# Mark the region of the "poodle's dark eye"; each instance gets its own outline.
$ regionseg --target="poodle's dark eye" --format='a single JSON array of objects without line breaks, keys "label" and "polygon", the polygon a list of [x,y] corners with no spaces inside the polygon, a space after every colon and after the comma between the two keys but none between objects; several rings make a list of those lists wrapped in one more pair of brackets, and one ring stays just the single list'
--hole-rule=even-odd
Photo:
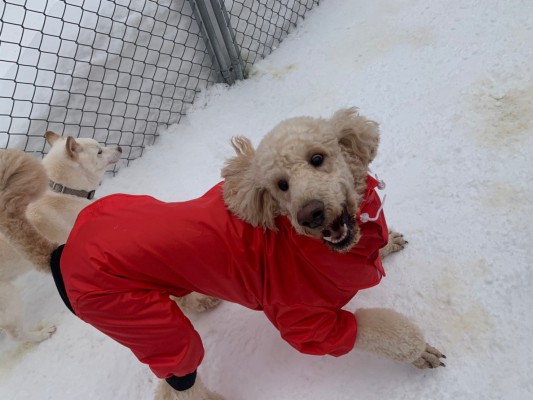
[{"label": "poodle's dark eye", "polygon": [[287,181],[282,179],[278,181],[278,185],[279,189],[283,191],[287,191],[289,189],[289,185]]},{"label": "poodle's dark eye", "polygon": [[309,161],[310,164],[316,167],[321,166],[324,160],[324,155],[322,154],[315,154],[313,155],[312,155]]},{"label": "poodle's dark eye", "polygon": [[100,148],[97,154],[100,155],[103,153],[103,150],[101,149]]}]

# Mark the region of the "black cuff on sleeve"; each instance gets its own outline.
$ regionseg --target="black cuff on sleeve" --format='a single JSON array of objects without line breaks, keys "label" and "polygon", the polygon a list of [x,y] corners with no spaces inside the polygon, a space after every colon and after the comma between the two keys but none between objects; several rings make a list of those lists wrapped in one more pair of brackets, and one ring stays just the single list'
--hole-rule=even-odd
[{"label": "black cuff on sleeve", "polygon": [[60,268],[60,261],[63,250],[65,245],[61,245],[56,249],[53,252],[51,256],[50,265],[53,278],[60,296],[63,301],[69,310],[74,314],[75,314],[69,299],[68,298]]},{"label": "black cuff on sleeve", "polygon": [[184,391],[190,389],[194,385],[197,375],[197,371],[195,371],[183,377],[172,376],[166,379],[167,383],[174,389],[178,391]]}]

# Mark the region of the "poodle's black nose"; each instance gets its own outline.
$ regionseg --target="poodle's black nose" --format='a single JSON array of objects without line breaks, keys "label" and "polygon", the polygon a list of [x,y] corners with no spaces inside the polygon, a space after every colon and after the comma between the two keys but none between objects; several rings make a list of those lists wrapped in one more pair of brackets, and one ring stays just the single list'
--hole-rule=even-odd
[{"label": "poodle's black nose", "polygon": [[297,219],[299,224],[303,226],[308,228],[313,229],[321,227],[324,223],[325,218],[324,211],[324,203],[319,200],[312,200],[301,208],[297,215]]}]

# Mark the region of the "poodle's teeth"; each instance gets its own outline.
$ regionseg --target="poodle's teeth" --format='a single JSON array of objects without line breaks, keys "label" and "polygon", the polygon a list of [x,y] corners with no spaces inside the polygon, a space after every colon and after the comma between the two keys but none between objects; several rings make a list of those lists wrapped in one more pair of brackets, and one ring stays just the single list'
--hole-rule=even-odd
[{"label": "poodle's teeth", "polygon": [[336,244],[341,242],[347,237],[348,233],[348,229],[346,224],[344,224],[343,227],[343,231],[344,231],[341,237],[337,239],[333,239],[331,236],[325,237],[324,235],[323,239],[333,244]]}]

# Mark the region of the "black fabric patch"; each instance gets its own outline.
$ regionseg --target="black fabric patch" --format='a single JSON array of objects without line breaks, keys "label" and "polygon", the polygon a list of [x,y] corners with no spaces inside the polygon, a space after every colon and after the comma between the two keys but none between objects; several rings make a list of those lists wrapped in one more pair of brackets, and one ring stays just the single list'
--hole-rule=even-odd
[{"label": "black fabric patch", "polygon": [[60,296],[67,307],[74,315],[75,313],[67,296],[62,275],[61,276],[60,263],[61,256],[64,246],[62,245],[52,252],[50,263],[51,269],[52,274],[55,284]]},{"label": "black fabric patch", "polygon": [[194,372],[182,377],[172,376],[166,379],[167,383],[173,388],[178,391],[184,391],[190,389],[194,385],[197,375],[197,371]]}]

